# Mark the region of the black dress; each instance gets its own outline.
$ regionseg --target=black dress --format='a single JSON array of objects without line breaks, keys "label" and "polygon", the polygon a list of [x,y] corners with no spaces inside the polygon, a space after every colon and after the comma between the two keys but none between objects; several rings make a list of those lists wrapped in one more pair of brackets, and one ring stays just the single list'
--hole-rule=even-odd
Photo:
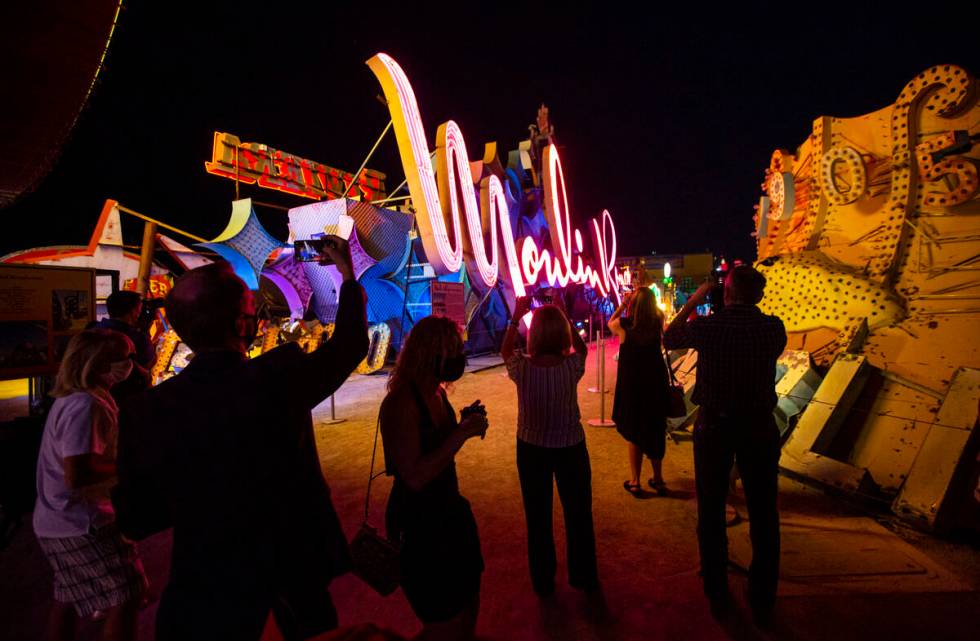
[{"label": "black dress", "polygon": [[668,383],[669,378],[661,348],[660,332],[646,336],[634,332],[627,317],[620,321],[627,336],[620,347],[613,411],[612,417],[620,434],[628,441],[638,446],[644,455],[652,459],[663,459],[665,451],[665,444]]},{"label": "black dress", "polygon": [[[396,474],[386,511],[386,531],[389,539],[401,542],[401,587],[417,617],[424,623],[436,623],[454,618],[479,594],[481,577],[484,567],[477,527],[469,503],[459,492],[455,463],[451,463],[419,491],[413,491]],[[419,391],[412,385],[412,391],[421,419],[419,427],[421,453],[426,454],[438,448],[458,425],[453,408],[441,391],[450,424],[442,426],[436,425]],[[386,469],[393,471],[393,466],[389,463]]]}]

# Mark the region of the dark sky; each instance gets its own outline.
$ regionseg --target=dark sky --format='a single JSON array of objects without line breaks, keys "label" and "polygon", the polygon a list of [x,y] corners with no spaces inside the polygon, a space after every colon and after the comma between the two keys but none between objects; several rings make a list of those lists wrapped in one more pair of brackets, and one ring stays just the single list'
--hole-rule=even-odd
[{"label": "dark sky", "polygon": [[[224,228],[234,193],[233,182],[204,173],[215,129],[353,172],[389,119],[386,109],[375,97],[382,91],[364,61],[379,50],[389,53],[403,66],[415,89],[431,146],[437,125],[451,118],[461,125],[472,158],[481,156],[484,142],[496,141],[507,151],[523,139],[541,101],[549,106],[562,154],[574,222],[584,230],[588,218],[608,207],[618,224],[620,255],[711,250],[732,257],[753,258],[752,209],[772,150],[801,145],[818,115],[856,116],[890,105],[911,77],[933,64],[955,63],[980,74],[980,50],[966,14],[937,16],[934,24],[898,7],[862,10],[855,4],[774,5],[768,10],[717,13],[707,3],[681,3],[669,10],[656,5],[642,13],[610,1],[591,9],[477,2],[447,4],[451,9],[414,7],[436,3],[402,2],[394,10],[381,3],[266,3],[262,9],[243,8],[245,3],[196,3],[182,9],[171,3],[145,2],[126,7],[115,35],[104,72],[55,169],[36,190],[0,214],[18,232],[2,234],[0,253],[39,245],[85,243],[106,197],[207,238]],[[389,189],[404,178],[391,134],[369,166],[388,173]],[[285,239],[285,213],[259,208],[263,224]],[[293,206],[310,201],[245,187],[242,194]],[[127,243],[139,243],[139,226],[127,222]],[[809,11],[794,19],[791,9]]]}]

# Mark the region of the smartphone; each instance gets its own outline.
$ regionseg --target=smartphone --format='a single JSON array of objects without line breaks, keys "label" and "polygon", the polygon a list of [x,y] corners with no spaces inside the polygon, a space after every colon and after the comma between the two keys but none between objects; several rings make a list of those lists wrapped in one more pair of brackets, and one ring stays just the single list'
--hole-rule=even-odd
[{"label": "smartphone", "polygon": [[333,241],[323,238],[313,238],[309,239],[296,240],[294,243],[294,260],[301,262],[318,262],[322,264],[333,264],[333,259],[323,250],[327,247],[334,248]]}]

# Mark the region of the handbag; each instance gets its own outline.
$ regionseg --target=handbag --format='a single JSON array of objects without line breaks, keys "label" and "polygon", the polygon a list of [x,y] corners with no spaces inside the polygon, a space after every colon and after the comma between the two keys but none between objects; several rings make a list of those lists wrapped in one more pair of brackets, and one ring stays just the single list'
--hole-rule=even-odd
[{"label": "handbag", "polygon": [[686,418],[688,414],[687,404],[685,398],[685,390],[677,381],[666,350],[664,352],[665,364],[669,373],[670,381],[667,390],[667,418]]},{"label": "handbag", "polygon": [[[374,468],[380,422],[379,418],[372,454],[371,467],[365,501],[364,518],[360,527],[350,544],[350,550],[353,574],[362,580],[382,596],[387,596],[396,590],[400,581],[400,546],[381,535],[368,523],[371,484],[376,477]],[[383,469],[378,475],[384,474]]]}]

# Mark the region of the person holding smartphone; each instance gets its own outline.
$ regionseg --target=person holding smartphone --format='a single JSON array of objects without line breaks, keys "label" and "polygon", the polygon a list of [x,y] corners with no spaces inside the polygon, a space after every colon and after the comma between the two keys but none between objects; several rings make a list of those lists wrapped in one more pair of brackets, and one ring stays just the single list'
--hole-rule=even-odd
[{"label": "person holding smartphone", "polygon": [[167,316],[180,338],[194,350],[194,358],[182,372],[125,404],[120,412],[118,472],[119,482],[112,494],[120,532],[134,540],[171,527],[175,530],[170,577],[156,614],[157,641],[201,639],[259,640],[271,610],[286,640],[307,638],[338,626],[328,587],[332,579],[351,569],[347,544],[321,469],[310,411],[339,388],[368,352],[364,293],[356,281],[347,241],[333,236],[325,251],[343,277],[333,335],[310,354],[295,343],[288,343],[249,360],[246,355],[258,332],[253,294],[227,263],[213,263],[187,272],[178,279],[166,300]]},{"label": "person holding smartphone", "polygon": [[517,462],[527,528],[528,558],[532,587],[539,596],[548,598],[555,590],[554,580],[557,564],[552,525],[553,515],[553,487],[556,482],[565,522],[569,584],[574,588],[591,592],[599,589],[592,507],[591,467],[577,397],[577,386],[585,372],[587,347],[581,337],[571,326],[561,306],[554,304],[544,305],[534,310],[528,334],[528,354],[514,350],[519,325],[530,309],[530,298],[522,297],[517,300],[512,321],[503,341],[501,353],[518,393]]},{"label": "person holding smartphone", "polygon": [[631,475],[623,484],[624,489],[635,497],[641,497],[643,493],[640,480],[643,457],[649,458],[654,473],[647,483],[658,496],[666,496],[667,488],[662,472],[662,465],[666,450],[666,416],[668,412],[668,393],[670,382],[661,342],[664,318],[657,306],[654,292],[644,286],[624,300],[609,319],[608,327],[621,340],[612,417],[620,434],[628,443],[628,453]]},{"label": "person holding smartphone", "polygon": [[700,406],[694,432],[694,458],[698,511],[698,538],[704,591],[715,617],[724,617],[730,604],[727,575],[728,558],[725,505],[729,493],[731,468],[736,462],[743,482],[749,514],[753,554],[749,574],[749,600],[756,623],[767,626],[775,604],[779,571],[780,545],[777,503],[780,436],[772,413],[777,401],[774,382],[777,361],[788,341],[783,323],[778,317],[764,314],[757,306],[763,297],[767,278],[748,264],[730,269],[724,283],[724,308],[709,316],[689,320],[698,305],[702,304],[715,286],[712,282],[703,283],[674,318],[664,333],[663,342],[667,349],[694,348],[698,353],[697,377],[692,401]]}]

